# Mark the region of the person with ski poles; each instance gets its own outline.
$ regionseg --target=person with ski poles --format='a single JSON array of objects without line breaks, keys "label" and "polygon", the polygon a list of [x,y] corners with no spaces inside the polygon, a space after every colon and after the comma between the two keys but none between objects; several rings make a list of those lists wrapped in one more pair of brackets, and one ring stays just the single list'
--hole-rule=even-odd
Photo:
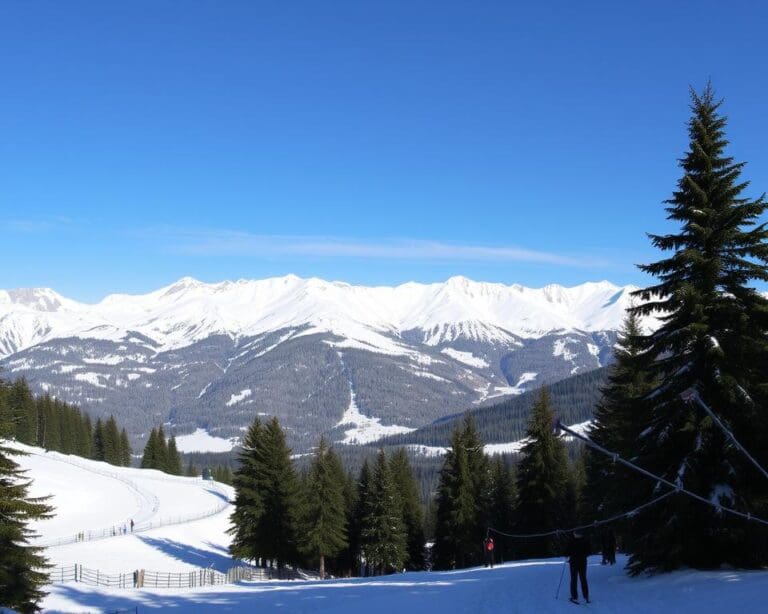
[{"label": "person with ski poles", "polygon": [[493,539],[490,535],[486,537],[483,543],[483,547],[485,559],[485,567],[493,568],[494,562],[494,550],[495,544]]},{"label": "person with ski poles", "polygon": [[589,593],[589,589],[587,579],[587,559],[590,553],[590,544],[586,537],[579,531],[574,531],[573,535],[569,542],[566,551],[570,568],[570,584],[571,596],[570,601],[574,603],[579,603],[578,599],[577,580],[580,580],[582,594],[586,602],[590,604]]}]

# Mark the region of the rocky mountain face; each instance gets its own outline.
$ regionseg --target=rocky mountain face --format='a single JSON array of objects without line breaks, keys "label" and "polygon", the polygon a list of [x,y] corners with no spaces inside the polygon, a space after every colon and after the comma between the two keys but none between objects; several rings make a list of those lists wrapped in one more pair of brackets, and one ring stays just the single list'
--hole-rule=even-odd
[{"label": "rocky mountain face", "polygon": [[296,452],[306,451],[325,432],[338,442],[361,443],[422,426],[441,417],[481,405],[608,364],[632,289],[601,282],[567,288],[556,286],[534,289],[453,278],[438,284],[407,283],[396,287],[367,287],[289,276],[280,278],[207,284],[188,278],[146,295],[111,295],[95,305],[82,304],[45,289],[0,291],[0,367],[5,378],[26,377],[34,389],[79,404],[95,416],[113,414],[128,428],[137,448],[143,435],[154,425],[168,422],[179,436],[201,427],[217,437],[238,437],[257,415],[278,415]]}]

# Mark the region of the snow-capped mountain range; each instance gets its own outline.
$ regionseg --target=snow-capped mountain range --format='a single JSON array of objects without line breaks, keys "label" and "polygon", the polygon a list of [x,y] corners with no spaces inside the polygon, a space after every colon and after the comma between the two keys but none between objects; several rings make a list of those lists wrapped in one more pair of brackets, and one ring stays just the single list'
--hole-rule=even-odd
[{"label": "snow-capped mountain range", "polygon": [[289,276],[277,278],[206,284],[189,277],[145,295],[111,294],[97,304],[80,303],[61,296],[51,289],[0,290],[0,358],[52,339],[66,337],[120,341],[137,331],[155,342],[159,351],[183,348],[212,335],[226,335],[234,339],[262,334],[271,331],[309,326],[301,333],[327,332],[383,353],[403,353],[407,349],[392,339],[417,330],[423,343],[433,346],[462,338],[479,341],[509,341],[512,337],[535,338],[556,331],[591,331],[614,330],[620,325],[634,286],[618,287],[608,282],[588,283],[570,288],[554,285],[533,289],[517,285],[476,282],[463,277],[454,277],[445,282],[430,284],[408,283],[395,287],[368,287]]},{"label": "snow-capped mountain range", "polygon": [[292,276],[209,284],[188,278],[144,295],[114,294],[95,304],[84,304],[64,297],[49,289],[0,290],[0,366],[9,377],[26,376],[36,389],[81,404],[94,414],[117,414],[137,439],[155,423],[168,422],[181,434],[201,428],[225,437],[235,436],[259,414],[280,416],[296,449],[308,446],[321,431],[348,443],[369,441],[377,435],[415,428],[444,415],[603,365],[608,361],[634,287],[620,287],[605,281],[570,287],[552,285],[538,289],[472,281],[461,276],[433,284],[408,283],[393,287],[368,287]]}]

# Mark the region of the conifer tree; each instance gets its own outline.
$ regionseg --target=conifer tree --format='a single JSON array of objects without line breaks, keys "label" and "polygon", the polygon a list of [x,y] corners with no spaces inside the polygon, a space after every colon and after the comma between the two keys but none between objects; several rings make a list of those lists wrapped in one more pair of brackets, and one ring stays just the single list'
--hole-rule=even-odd
[{"label": "conifer tree", "polygon": [[[504,533],[509,533],[514,530],[516,523],[515,509],[517,502],[517,487],[511,471],[501,456],[497,456],[491,465],[489,501],[489,514],[488,518],[489,526]],[[513,556],[512,546],[499,534],[495,534],[495,555],[498,561],[510,560]]]},{"label": "conifer tree", "polygon": [[335,565],[338,575],[357,575],[359,571],[360,538],[359,534],[358,509],[358,490],[357,483],[351,474],[347,474],[344,483],[343,494],[347,532],[347,543],[337,556]]},{"label": "conifer tree", "polygon": [[16,380],[11,386],[8,395],[8,401],[11,412],[12,422],[12,429],[9,433],[9,436],[15,436],[18,441],[30,445],[37,445],[37,413],[34,398],[24,377]]},{"label": "conifer tree", "polygon": [[238,468],[234,471],[233,484],[235,492],[234,509],[231,518],[231,527],[228,532],[234,536],[229,550],[235,558],[257,561],[261,554],[258,541],[258,532],[259,522],[264,513],[265,509],[260,481],[263,465],[262,461],[263,451],[262,439],[265,427],[257,417],[246,434],[238,455]]},{"label": "conifer tree", "polygon": [[177,448],[175,436],[172,436],[168,443],[167,462],[167,472],[174,475],[182,475],[182,467],[181,458]]},{"label": "conifer tree", "polygon": [[[744,165],[726,154],[725,120],[710,84],[701,95],[692,92],[692,115],[688,125],[690,147],[679,162],[683,175],[667,205],[668,219],[680,226],[675,233],[650,236],[654,246],[667,253],[660,261],[640,267],[659,281],[637,294],[647,302],[634,308],[635,314],[660,316],[661,326],[645,339],[644,350],[652,356],[651,377],[659,384],[648,397],[648,429],[640,439],[638,464],[719,504],[762,515],[768,514],[766,483],[700,407],[681,398],[682,393],[692,388],[764,466],[768,461],[765,444],[768,432],[768,300],[754,288],[755,281],[768,281],[768,229],[761,221],[768,205],[763,196],[754,201],[742,195],[749,183],[740,179]],[[649,569],[671,569],[682,565],[700,567],[764,565],[768,560],[765,532],[754,525],[718,514],[716,510],[677,494],[637,517],[630,566],[633,572]]]},{"label": "conifer tree", "polygon": [[435,536],[433,552],[433,563],[437,568],[446,569],[466,567],[480,562],[482,555],[482,543],[487,529],[488,491],[488,461],[472,417],[467,413],[461,426],[452,434],[451,447],[447,454],[441,471],[437,494]]},{"label": "conifer tree", "polygon": [[120,460],[119,464],[122,466],[129,467],[131,464],[131,457],[132,451],[127,433],[125,428],[122,428],[120,435]]},{"label": "conifer tree", "polygon": [[45,595],[41,588],[49,581],[44,570],[50,566],[41,553],[43,548],[30,546],[28,542],[34,535],[27,526],[30,521],[50,517],[53,511],[45,502],[45,498],[33,498],[28,495],[29,482],[25,478],[24,473],[11,457],[20,453],[2,445],[2,439],[10,434],[10,426],[6,420],[0,424],[0,511],[2,515],[0,522],[0,604],[14,609],[23,614],[39,611],[39,602]]},{"label": "conifer tree", "polygon": [[[544,532],[571,526],[576,517],[573,507],[573,485],[564,443],[553,432],[554,417],[550,403],[548,389],[544,387],[534,405],[527,431],[528,442],[522,449],[523,458],[518,465],[517,487],[518,491],[517,532],[522,533]],[[551,537],[521,541],[516,544],[516,555],[523,558],[552,556],[558,554],[559,546]]]},{"label": "conifer tree", "polygon": [[406,534],[406,551],[407,555],[405,563],[407,570],[419,570],[424,568],[424,554],[425,540],[423,526],[423,515],[421,502],[419,496],[418,485],[414,478],[411,466],[404,448],[399,448],[392,456],[390,460],[390,467],[393,479],[401,504],[401,512]]},{"label": "conifer tree", "polygon": [[156,464],[154,468],[166,472],[170,473],[169,468],[169,455],[168,444],[162,424],[157,429],[155,456],[155,460]]},{"label": "conifer tree", "polygon": [[78,454],[85,458],[93,458],[93,429],[92,422],[89,416],[86,413],[82,418],[80,425],[80,438],[81,446]]},{"label": "conifer tree", "polygon": [[326,557],[333,557],[347,545],[346,519],[346,509],[344,499],[344,474],[339,459],[322,437],[303,489],[300,515],[298,527],[299,543],[301,551],[312,559],[319,561],[319,572],[321,580],[325,578],[325,565]]},{"label": "conifer tree", "polygon": [[61,425],[60,414],[55,408],[53,400],[47,393],[39,401],[42,411],[44,417],[42,434],[40,440],[42,447],[48,450],[58,451],[61,447]]},{"label": "conifer tree", "polygon": [[365,458],[354,489],[355,498],[352,502],[351,517],[348,528],[349,551],[347,555],[352,573],[356,575],[359,571],[361,575],[369,575],[372,571],[368,560],[366,563],[366,569],[360,569],[363,558],[363,541],[362,530],[371,497],[371,474],[370,465],[367,458]]},{"label": "conifer tree", "polygon": [[[157,431],[154,427],[151,431],[144,449],[140,466],[143,468],[157,468],[158,464],[157,450],[158,446],[158,436]],[[96,436],[94,439],[94,446],[97,447]],[[98,426],[99,422],[97,419],[97,427],[96,434],[98,431]]]},{"label": "conifer tree", "polygon": [[121,463],[122,454],[120,448],[120,435],[114,415],[110,417],[104,425],[103,432],[103,460],[111,464],[119,466]]},{"label": "conifer tree", "polygon": [[99,461],[105,461],[105,437],[104,424],[99,416],[94,427],[93,440],[93,459]]},{"label": "conifer tree", "polygon": [[263,427],[257,419],[249,431],[240,458],[241,463],[234,478],[236,494],[232,533],[234,537],[231,549],[234,555],[241,558],[264,560],[277,563],[278,568],[297,559],[295,528],[296,501],[298,493],[298,483],[290,457],[290,450],[285,443],[285,435],[274,417]]},{"label": "conifer tree", "polygon": [[401,570],[407,555],[405,527],[402,518],[402,506],[389,467],[384,451],[380,450],[371,476],[369,496],[366,501],[366,508],[361,529],[362,548],[366,561],[375,573],[381,574]]}]

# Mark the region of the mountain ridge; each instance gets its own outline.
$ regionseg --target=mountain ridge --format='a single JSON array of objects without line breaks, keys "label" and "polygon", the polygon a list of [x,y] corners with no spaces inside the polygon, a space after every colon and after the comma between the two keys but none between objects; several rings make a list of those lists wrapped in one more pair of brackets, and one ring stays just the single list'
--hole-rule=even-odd
[{"label": "mountain ridge", "polygon": [[508,340],[513,336],[535,339],[555,330],[591,332],[618,328],[635,286],[618,286],[607,281],[589,282],[571,287],[552,284],[539,288],[476,281],[460,276],[429,284],[409,282],[395,286],[366,286],[289,275],[274,278],[204,283],[189,276],[146,294],[109,294],[97,303],[81,303],[65,297],[49,288],[0,290],[0,358],[53,338],[72,337],[119,340],[131,331],[143,334],[164,350],[185,347],[216,333],[236,338],[250,336],[274,330],[309,325],[313,331],[333,333],[391,353],[402,353],[386,336],[401,337],[415,331],[423,333],[420,341],[434,346],[446,339]]}]

